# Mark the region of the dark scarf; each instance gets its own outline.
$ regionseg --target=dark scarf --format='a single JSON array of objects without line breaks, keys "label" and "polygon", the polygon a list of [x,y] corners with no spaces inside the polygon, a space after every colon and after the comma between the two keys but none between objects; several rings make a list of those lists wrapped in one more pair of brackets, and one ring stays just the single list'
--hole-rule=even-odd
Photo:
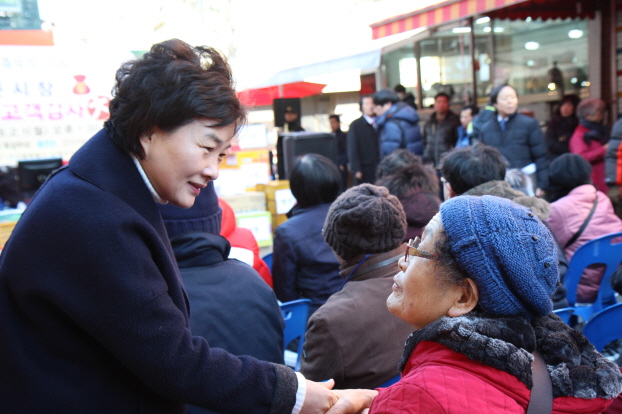
[{"label": "dark scarf", "polygon": [[402,372],[416,345],[422,341],[432,341],[443,345],[474,360],[508,373],[516,377],[531,390],[532,384],[531,363],[533,359],[532,353],[536,347],[541,351],[552,380],[554,397],[569,396],[586,399],[600,398],[611,399],[617,397],[622,390],[622,375],[616,365],[603,357],[581,333],[572,329],[554,314],[543,317],[534,318],[531,322],[520,316],[495,317],[475,310],[463,316],[454,318],[443,317],[412,333],[407,340],[399,368]]},{"label": "dark scarf", "polygon": [[581,119],[580,122],[581,125],[589,130],[584,134],[583,139],[588,147],[593,139],[602,144],[605,144],[607,140],[607,128],[601,123],[596,122],[584,119]]}]

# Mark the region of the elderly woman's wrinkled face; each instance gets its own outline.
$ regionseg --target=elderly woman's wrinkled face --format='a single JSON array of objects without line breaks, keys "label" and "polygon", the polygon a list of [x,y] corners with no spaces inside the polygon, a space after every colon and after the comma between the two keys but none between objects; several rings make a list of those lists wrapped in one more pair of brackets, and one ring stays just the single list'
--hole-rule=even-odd
[{"label": "elderly woman's wrinkled face", "polygon": [[218,177],[220,163],[228,148],[235,133],[235,124],[222,127],[213,127],[218,121],[202,119],[180,127],[171,132],[165,132],[157,128],[148,136],[141,137],[141,143],[146,157],[140,162],[150,182],[159,196],[174,205],[185,208],[191,207],[194,203],[196,197],[207,184]]},{"label": "elderly woman's wrinkled face", "polygon": [[[398,265],[401,271],[394,277],[393,291],[387,300],[387,305],[390,312],[412,325],[415,329],[420,329],[443,316],[447,316],[449,310],[462,293],[458,285],[445,282],[436,276],[440,268],[434,258],[429,258],[409,256],[408,260],[401,258]],[[437,213],[427,225],[423,234],[421,243],[417,249],[430,253],[435,253],[434,245],[442,228],[440,213]]]}]

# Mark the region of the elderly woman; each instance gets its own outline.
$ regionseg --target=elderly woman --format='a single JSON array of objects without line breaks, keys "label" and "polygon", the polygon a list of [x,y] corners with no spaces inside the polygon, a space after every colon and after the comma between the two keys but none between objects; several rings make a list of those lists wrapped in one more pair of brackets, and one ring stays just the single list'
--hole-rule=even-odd
[{"label": "elderly woman", "polygon": [[[428,224],[421,239],[412,240],[399,264],[400,272],[394,279],[393,291],[386,302],[390,311],[417,329],[407,340],[400,366],[402,377],[398,383],[381,390],[371,406],[370,414],[435,412],[458,413],[525,413],[529,403],[533,382],[548,378],[532,376],[533,351],[544,358],[552,385],[553,412],[601,413],[622,390],[622,376],[615,365],[600,355],[584,336],[570,328],[552,313],[551,296],[558,281],[556,252],[553,237],[539,219],[525,207],[494,196],[459,196],[441,204],[440,211]],[[544,386],[536,383],[534,391]]]},{"label": "elderly woman", "polygon": [[608,187],[605,182],[605,157],[608,146],[608,134],[607,129],[603,124],[605,108],[606,108],[605,102],[597,98],[589,98],[581,102],[577,108],[577,115],[579,119],[579,124],[570,139],[569,146],[570,152],[580,155],[592,165],[591,181],[599,191],[608,194]]},{"label": "elderly woman", "polygon": [[285,366],[232,355],[209,346],[205,339],[191,335],[188,302],[157,203],[168,203],[188,209],[208,183],[217,178],[220,162],[245,114],[233,89],[230,68],[222,56],[212,48],[190,46],[176,39],[154,45],[142,59],[128,62],[119,69],[108,123],[73,156],[68,166],[55,173],[37,193],[7,243],[0,260],[0,394],[3,412],[22,413],[48,412],[63,413],[184,413],[187,402],[220,412],[237,413],[315,413],[327,411],[340,396],[329,390],[333,383],[322,385],[307,381]]}]

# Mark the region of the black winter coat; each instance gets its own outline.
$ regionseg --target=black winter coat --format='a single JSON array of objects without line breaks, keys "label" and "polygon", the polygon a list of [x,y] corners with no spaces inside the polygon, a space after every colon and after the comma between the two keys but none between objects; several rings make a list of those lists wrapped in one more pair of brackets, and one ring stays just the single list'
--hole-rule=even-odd
[{"label": "black winter coat", "polygon": [[110,413],[183,414],[186,402],[230,413],[290,413],[295,403],[297,380],[292,369],[247,357],[236,357],[220,349],[210,347],[206,340],[192,335],[188,325],[188,302],[166,231],[155,202],[131,157],[114,144],[103,129],[84,145],[72,158],[68,166],[55,174],[43,185],[19,221],[0,258],[0,411],[10,413]]},{"label": "black winter coat", "polygon": [[483,111],[478,117],[480,121],[473,123],[473,140],[497,148],[509,162],[509,168],[522,168],[532,163],[536,163],[538,187],[544,190],[548,189],[548,167],[547,150],[543,135],[537,120],[528,116],[516,113],[510,116],[504,131],[501,130],[496,113],[486,114],[490,111]]}]

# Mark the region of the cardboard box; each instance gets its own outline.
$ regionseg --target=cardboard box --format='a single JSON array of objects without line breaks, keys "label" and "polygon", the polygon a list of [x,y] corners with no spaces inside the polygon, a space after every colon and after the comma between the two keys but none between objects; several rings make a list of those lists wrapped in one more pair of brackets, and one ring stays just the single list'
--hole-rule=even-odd
[{"label": "cardboard box", "polygon": [[236,214],[257,211],[266,211],[266,196],[264,192],[250,191],[242,194],[230,195],[220,197],[228,203]]},{"label": "cardboard box", "polygon": [[253,234],[260,248],[261,247],[270,246],[272,243],[272,215],[266,211],[261,212],[249,212],[236,214],[236,222],[238,227],[249,229]]},{"label": "cardboard box", "polygon": [[259,184],[257,187],[258,191],[264,191],[266,195],[267,210],[272,214],[272,223],[273,231],[280,224],[287,220],[286,213],[295,205],[296,201],[289,187],[289,180],[275,180],[269,182],[266,184]]}]

